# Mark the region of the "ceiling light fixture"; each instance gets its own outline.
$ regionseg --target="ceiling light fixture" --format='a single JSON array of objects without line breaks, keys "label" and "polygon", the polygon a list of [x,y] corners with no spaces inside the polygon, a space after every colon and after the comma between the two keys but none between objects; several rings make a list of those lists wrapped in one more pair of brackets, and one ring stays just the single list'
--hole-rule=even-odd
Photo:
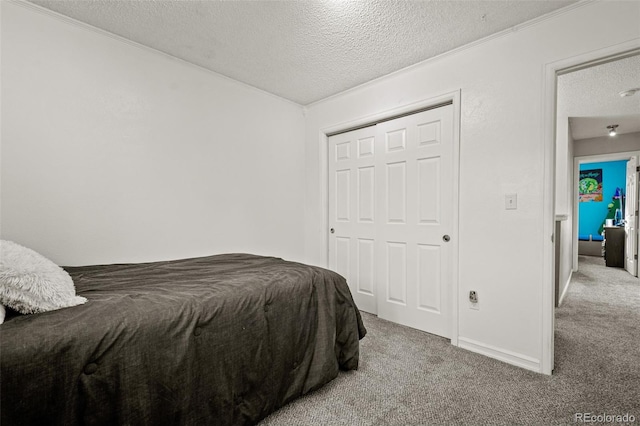
[{"label": "ceiling light fixture", "polygon": [[629,97],[635,95],[639,90],[640,92],[640,88],[635,88],[631,89],[619,92],[619,96],[622,97]]},{"label": "ceiling light fixture", "polygon": [[607,126],[607,128],[609,131],[608,133],[610,137],[616,136],[617,132],[616,130],[619,125],[617,124],[613,124],[615,125],[611,125]]}]

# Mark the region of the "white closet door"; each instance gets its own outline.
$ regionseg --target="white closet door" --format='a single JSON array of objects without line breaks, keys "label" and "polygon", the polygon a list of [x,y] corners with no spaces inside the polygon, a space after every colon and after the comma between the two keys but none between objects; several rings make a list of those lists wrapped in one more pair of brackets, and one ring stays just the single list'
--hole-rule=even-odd
[{"label": "white closet door", "polygon": [[626,183],[625,218],[625,260],[624,264],[627,271],[634,276],[637,276],[637,262],[635,258],[637,251],[637,216],[636,212],[638,209],[638,179],[637,170],[638,162],[637,157],[633,157],[627,162]]},{"label": "white closet door", "polygon": [[453,106],[446,106],[388,121],[369,127],[329,137],[329,267],[346,277],[359,310],[376,314],[385,319],[445,337],[451,338],[452,243],[444,241],[458,236],[450,235],[453,228]]},{"label": "white closet door", "polygon": [[377,314],[377,296],[375,282],[375,243],[376,227],[375,206],[377,195],[375,180],[375,126],[365,128],[329,137],[329,224],[331,231],[329,242],[329,268],[337,272],[346,278],[355,302],[361,311]]},{"label": "white closet door", "polygon": [[379,287],[378,310],[379,317],[431,333],[451,338],[452,245],[449,241],[453,225],[453,106],[446,106],[386,122],[377,125],[376,168],[379,195],[376,215],[378,219],[376,239],[377,249],[377,275]]}]

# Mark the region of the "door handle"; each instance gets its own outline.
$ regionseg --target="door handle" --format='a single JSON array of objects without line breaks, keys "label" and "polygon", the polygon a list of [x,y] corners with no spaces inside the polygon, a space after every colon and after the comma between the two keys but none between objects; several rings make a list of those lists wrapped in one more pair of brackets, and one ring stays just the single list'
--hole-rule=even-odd
[{"label": "door handle", "polygon": [[335,233],[335,229],[334,228],[330,228],[330,233],[333,234]]},{"label": "door handle", "polygon": [[450,236],[448,235],[444,235],[442,238],[444,242],[449,242],[450,240]]}]

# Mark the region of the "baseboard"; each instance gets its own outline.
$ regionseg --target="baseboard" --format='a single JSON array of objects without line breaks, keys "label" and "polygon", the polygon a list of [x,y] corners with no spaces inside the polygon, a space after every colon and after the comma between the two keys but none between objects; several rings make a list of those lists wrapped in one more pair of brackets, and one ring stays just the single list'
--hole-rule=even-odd
[{"label": "baseboard", "polygon": [[570,284],[573,272],[573,270],[571,270],[568,278],[565,284],[564,289],[562,293],[559,298],[558,304],[558,308],[562,303],[568,291]]},{"label": "baseboard", "polygon": [[463,337],[458,338],[459,347],[502,361],[506,363],[520,367],[529,370],[537,372],[542,372],[540,360],[504,349],[492,346]]}]

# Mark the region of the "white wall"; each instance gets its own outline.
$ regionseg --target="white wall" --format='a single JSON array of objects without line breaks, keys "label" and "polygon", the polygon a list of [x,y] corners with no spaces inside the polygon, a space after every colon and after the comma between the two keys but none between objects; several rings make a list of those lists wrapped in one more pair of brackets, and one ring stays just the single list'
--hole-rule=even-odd
[{"label": "white wall", "polygon": [[559,264],[555,266],[559,269],[559,297],[562,301],[562,296],[566,291],[574,269],[573,260],[574,247],[576,244],[574,235],[577,235],[577,227],[574,234],[574,208],[575,192],[573,164],[573,151],[574,143],[567,117],[558,117],[556,143],[557,152],[556,161],[557,168],[556,173],[556,215],[566,215],[566,220],[562,221],[560,235],[555,237],[560,239],[560,249]]},{"label": "white wall", "polygon": [[568,152],[573,149],[571,130],[569,124],[568,117],[558,116],[556,123],[556,183],[555,206],[556,214],[568,214],[572,207],[572,203],[569,197],[569,190],[571,186],[569,174],[573,166],[573,158]]},{"label": "white wall", "polygon": [[[486,353],[536,368],[540,365],[543,347],[542,290],[545,285],[551,286],[544,273],[543,242],[544,205],[543,200],[544,156],[543,84],[545,65],[640,37],[638,22],[640,2],[597,2],[583,4],[530,26],[520,27],[501,36],[423,63],[310,106],[306,122],[306,151],[307,185],[305,246],[307,261],[326,266],[326,205],[323,201],[325,184],[322,171],[324,158],[320,141],[324,129],[434,97],[461,88],[460,206],[459,241],[459,337],[484,347]],[[470,289],[478,291],[483,304],[479,311],[469,310],[465,298]],[[518,193],[518,211],[504,211],[504,194]],[[616,15],[616,20],[602,18]]]},{"label": "white wall", "polygon": [[304,115],[300,106],[155,52],[25,5],[2,1],[2,53],[1,236],[36,249],[60,264],[73,265],[154,260],[239,251],[301,259],[304,246]]}]

